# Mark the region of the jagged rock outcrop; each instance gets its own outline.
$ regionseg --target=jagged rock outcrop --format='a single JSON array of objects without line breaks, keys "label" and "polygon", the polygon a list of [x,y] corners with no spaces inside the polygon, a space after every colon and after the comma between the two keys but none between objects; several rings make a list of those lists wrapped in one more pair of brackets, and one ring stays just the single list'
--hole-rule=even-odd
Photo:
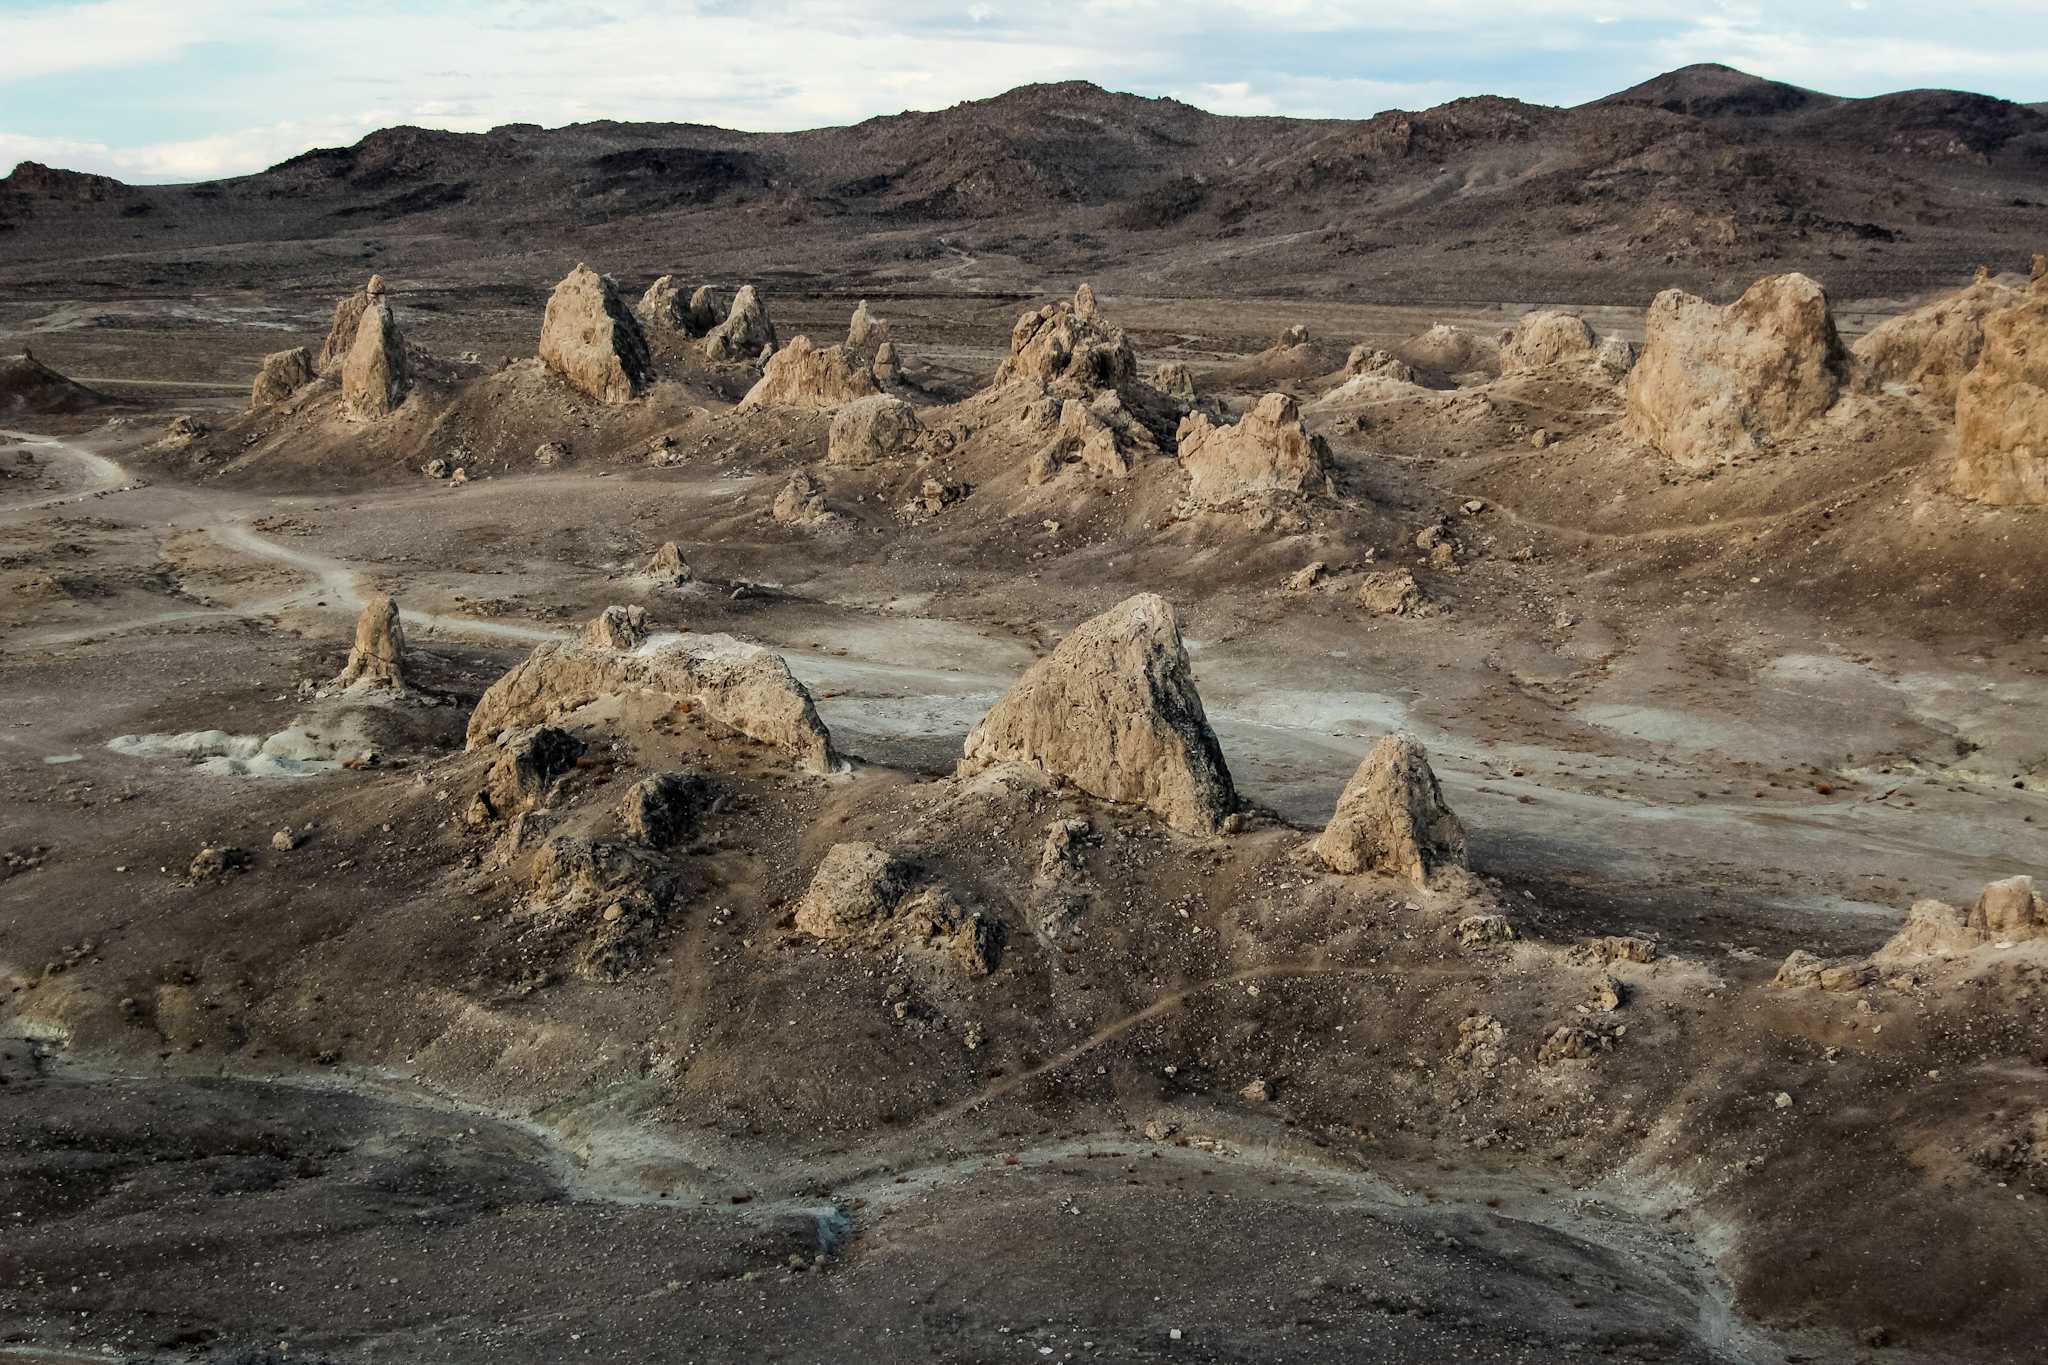
[{"label": "jagged rock outcrop", "polygon": [[1973,906],[1965,910],[1935,899],[1924,899],[1914,903],[1901,930],[1879,950],[1872,960],[1881,966],[1895,966],[1925,959],[1963,955],[1997,943],[2014,943],[2048,938],[2048,901],[2036,888],[2032,878],[2022,875],[1987,884]]},{"label": "jagged rock outcrop", "polygon": [[770,507],[771,518],[778,524],[801,528],[813,528],[831,523],[836,519],[826,501],[822,484],[806,471],[795,471],[778,492]]},{"label": "jagged rock outcrop", "polygon": [[1875,382],[1914,385],[1932,402],[1945,406],[1956,403],[1963,379],[1976,367],[1984,349],[1986,320],[1994,313],[2022,302],[2024,295],[1985,276],[1967,288],[1892,319],[1871,330],[1854,345],[1853,352]]},{"label": "jagged rock outcrop", "polygon": [[816,772],[836,771],[841,763],[807,690],[793,677],[780,655],[725,635],[684,634],[654,638],[630,653],[562,642],[542,645],[485,691],[470,719],[466,738],[472,750],[507,729],[554,721],[602,697],[614,694],[653,694],[687,704],[696,713],[758,741],[790,753]]},{"label": "jagged rock outcrop", "polygon": [[583,740],[555,726],[537,725],[500,736],[498,756],[487,774],[480,797],[490,818],[505,819],[544,804],[556,781],[574,770],[589,748]]},{"label": "jagged rock outcrop", "polygon": [[252,386],[250,407],[254,409],[282,401],[316,378],[312,356],[305,347],[297,347],[269,354],[264,358]]},{"label": "jagged rock outcrop", "polygon": [[398,604],[392,596],[379,594],[368,598],[357,619],[353,644],[343,670],[333,681],[334,686],[341,688],[363,685],[404,688],[406,681],[407,648]]},{"label": "jagged rock outcrop", "polygon": [[672,331],[690,335],[691,310],[689,298],[682,283],[672,275],[662,275],[651,284],[634,307],[634,313],[646,332]]},{"label": "jagged rock outcrop", "polygon": [[835,413],[828,432],[827,464],[858,467],[878,464],[914,452],[924,431],[914,408],[907,402],[883,394],[851,401]]},{"label": "jagged rock outcrop", "polygon": [[1185,362],[1169,361],[1160,365],[1153,378],[1154,386],[1170,397],[1186,402],[1192,402],[1197,396],[1197,388],[1193,372]]},{"label": "jagged rock outcrop", "polygon": [[[706,336],[732,315],[735,305],[735,295],[707,285],[694,290],[689,300],[686,327],[691,335],[697,337]],[[755,306],[763,325],[766,321],[765,309],[759,309],[758,302]],[[773,343],[773,330],[768,327],[768,345]]]},{"label": "jagged rock outcrop", "polygon": [[1103,800],[1146,807],[1180,832],[1214,834],[1238,807],[1234,785],[1202,705],[1172,607],[1156,594],[1139,594],[1074,629],[1047,658],[1038,661],[970,731],[957,771],[964,777],[1008,762],[1033,766]]},{"label": "jagged rock outcrop", "polygon": [[578,639],[586,648],[628,651],[636,648],[648,638],[649,633],[646,610],[639,605],[609,605],[587,624]]},{"label": "jagged rock outcrop", "polygon": [[885,384],[896,384],[902,382],[904,370],[904,360],[894,340],[884,340],[875,348],[872,368],[878,380]]},{"label": "jagged rock outcrop", "polygon": [[1411,736],[1399,734],[1383,738],[1363,761],[1345,787],[1329,825],[1308,846],[1309,855],[1338,873],[1382,872],[1425,884],[1446,869],[1464,867],[1466,859],[1466,834],[1460,821],[1447,807],[1422,745]]},{"label": "jagged rock outcrop", "polygon": [[777,335],[766,310],[753,286],[747,285],[737,290],[723,320],[706,334],[702,347],[708,359],[722,363],[748,363],[757,360],[764,348],[778,348]]},{"label": "jagged rock outcrop", "polygon": [[380,289],[369,295],[360,316],[355,339],[342,364],[340,385],[343,401],[349,414],[360,419],[372,419],[388,415],[402,405],[412,386],[405,346],[390,305]]},{"label": "jagged rock outcrop", "polygon": [[538,350],[541,361],[576,389],[596,401],[610,405],[628,402],[645,388],[652,378],[652,357],[640,324],[619,298],[613,282],[580,262],[553,290],[545,310]]},{"label": "jagged rock outcrop", "polygon": [[1137,358],[1125,333],[1102,324],[1091,289],[1083,283],[1073,301],[1059,301],[1022,315],[1011,334],[1010,353],[997,372],[996,385],[1025,380],[1061,396],[1091,396],[1096,391],[1120,387],[1138,380]]},{"label": "jagged rock outcrop", "polygon": [[2009,505],[2048,503],[2048,280],[2037,278],[2022,301],[1989,314],[1983,321],[1983,344],[1975,367],[1961,381],[1956,395],[1957,453],[1952,486],[1961,496],[1987,503]]},{"label": "jagged rock outcrop", "polygon": [[1592,328],[1578,315],[1558,311],[1536,310],[1522,316],[1498,352],[1502,375],[1555,366],[1585,364],[1598,355],[1598,342]]},{"label": "jagged rock outcrop", "polygon": [[1321,437],[1307,432],[1294,398],[1276,391],[1266,395],[1234,425],[1217,427],[1206,413],[1193,413],[1182,420],[1178,433],[1178,457],[1189,478],[1189,499],[1200,507],[1225,507],[1263,496],[1331,491],[1329,444]]},{"label": "jagged rock outcrop", "polygon": [[701,817],[715,800],[712,783],[692,772],[663,772],[644,779],[630,788],[622,799],[617,812],[621,828],[629,839],[652,848],[667,848],[694,835]]},{"label": "jagged rock outcrop", "polygon": [[692,581],[694,574],[676,542],[668,541],[661,545],[643,568],[643,574],[664,586],[677,587]]},{"label": "jagged rock outcrop", "polygon": [[832,409],[882,392],[872,370],[863,358],[843,345],[817,349],[806,336],[798,336],[768,359],[760,378],[738,405],[741,411],[767,406],[780,406],[813,409]]},{"label": "jagged rock outcrop", "polygon": [[385,286],[381,275],[373,275],[365,288],[339,300],[334,308],[329,331],[316,358],[316,370],[323,376],[337,374],[354,344],[362,316],[371,298],[385,294]]},{"label": "jagged rock outcrop", "polygon": [[1660,294],[1649,309],[1646,340],[1625,389],[1628,432],[1683,465],[1697,469],[1757,451],[1800,431],[1832,407],[1850,380],[1849,359],[1837,333],[1824,289],[1802,274],[1761,279],[1726,309],[1673,289]]},{"label": "jagged rock outcrop", "polygon": [[851,315],[846,343],[848,348],[865,354],[871,353],[890,338],[890,330],[887,321],[871,314],[864,298],[859,303]]},{"label": "jagged rock outcrop", "polygon": [[929,879],[915,858],[861,840],[833,845],[821,862],[793,915],[797,931],[828,942],[930,950],[949,958],[969,977],[985,977],[998,963],[1004,935],[1000,923],[964,909],[945,888]]}]

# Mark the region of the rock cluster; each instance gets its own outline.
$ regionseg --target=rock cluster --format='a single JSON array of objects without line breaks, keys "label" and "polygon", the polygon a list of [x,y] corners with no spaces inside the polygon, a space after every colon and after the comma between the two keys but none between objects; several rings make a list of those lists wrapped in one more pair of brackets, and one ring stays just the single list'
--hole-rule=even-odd
[{"label": "rock cluster", "polygon": [[750,738],[792,754],[815,772],[835,772],[841,764],[810,696],[779,655],[728,636],[684,634],[650,641],[632,652],[567,643],[545,643],[493,684],[479,701],[468,725],[468,746],[473,749],[506,730],[555,721],[598,698],[613,694],[649,694],[666,697]]},{"label": "rock cluster", "polygon": [[701,337],[719,322],[730,308],[730,300],[704,285],[691,294],[686,294],[684,285],[674,275],[663,275],[653,282],[634,307],[634,313],[647,332],[676,332],[692,338]]},{"label": "rock cluster", "polygon": [[[764,350],[774,350],[778,345],[777,335],[765,308],[753,286],[747,285],[737,290],[722,322],[711,328],[705,336],[703,348],[708,359],[721,363],[750,363],[760,359]],[[692,308],[693,319],[697,313],[698,298],[693,298]],[[706,307],[716,300],[705,298]],[[706,292],[699,290],[699,298]]]},{"label": "rock cluster", "polygon": [[1439,784],[1421,744],[1409,735],[1401,734],[1384,737],[1361,763],[1341,794],[1336,811],[1325,830],[1307,847],[1310,854],[1325,866],[1338,873],[1381,872],[1425,884],[1446,868],[1463,868],[1466,858],[1466,836],[1462,824],[1444,803]]},{"label": "rock cluster", "polygon": [[269,354],[264,358],[252,386],[250,405],[252,409],[282,401],[316,378],[312,356],[305,347],[297,347]]},{"label": "rock cluster", "polygon": [[1824,290],[1808,277],[1795,274],[1758,280],[1735,304],[1722,308],[1675,289],[1659,294],[1649,311],[1645,344],[1626,385],[1626,425],[1631,434],[1682,465],[1698,469],[1756,451],[1795,434],[1832,407],[1850,380],[1849,357],[1839,339]]},{"label": "rock cluster", "polygon": [[368,598],[357,619],[353,644],[343,670],[334,680],[334,687],[346,688],[360,684],[403,689],[406,681],[407,648],[398,605],[392,596],[380,594]]},{"label": "rock cluster", "polygon": [[652,361],[647,341],[638,321],[620,300],[613,282],[580,263],[556,286],[547,303],[537,352],[543,363],[581,393],[601,403],[618,404],[632,400],[652,379]]},{"label": "rock cluster", "polygon": [[1051,432],[1049,441],[1035,453],[1027,467],[1027,480],[1034,485],[1046,482],[1074,463],[1100,477],[1122,479],[1130,476],[1136,459],[1159,451],[1149,431],[1123,405],[1121,396],[1113,390],[1096,395],[1093,400],[1043,398],[1028,406],[1021,420],[1028,430]]},{"label": "rock cluster", "polygon": [[799,336],[769,357],[761,377],[738,404],[741,411],[771,406],[829,410],[882,392],[871,367],[860,355],[843,346],[815,348],[806,336]]},{"label": "rock cluster", "polygon": [[1238,808],[1234,786],[1199,696],[1172,607],[1156,594],[1139,594],[1074,629],[1047,658],[1038,661],[970,731],[957,772],[964,777],[1001,764],[1027,764],[1102,800],[1146,807],[1180,832],[1216,833]]},{"label": "rock cluster", "polygon": [[892,396],[875,395],[849,402],[835,413],[828,432],[827,464],[858,467],[879,464],[914,451],[924,430],[912,405]]},{"label": "rock cluster", "polygon": [[1160,365],[1153,377],[1154,386],[1167,395],[1183,402],[1193,402],[1197,396],[1197,386],[1192,370],[1184,361],[1169,361]]},{"label": "rock cluster", "polygon": [[1120,388],[1138,378],[1137,356],[1124,332],[1102,324],[1092,290],[1083,283],[1072,302],[1060,301],[1022,315],[1012,331],[1009,353],[996,375],[997,385],[1024,380],[1061,396],[1088,396],[1105,388]]},{"label": "rock cluster", "polygon": [[1179,460],[1189,477],[1189,499],[1199,507],[1224,507],[1262,496],[1331,491],[1329,446],[1322,437],[1308,433],[1294,399],[1283,393],[1268,393],[1234,425],[1217,427],[1206,413],[1192,413],[1181,421],[1177,437]]},{"label": "rock cluster", "polygon": [[1374,377],[1404,384],[1419,384],[1420,377],[1412,366],[1385,350],[1372,347],[1366,343],[1358,343],[1348,354],[1345,367],[1347,377]]},{"label": "rock cluster", "polygon": [[1952,486],[1964,497],[1991,504],[2048,504],[2048,279],[2037,278],[2023,300],[1984,316],[1982,349],[1975,366],[1959,383],[1956,402],[1957,450]]}]

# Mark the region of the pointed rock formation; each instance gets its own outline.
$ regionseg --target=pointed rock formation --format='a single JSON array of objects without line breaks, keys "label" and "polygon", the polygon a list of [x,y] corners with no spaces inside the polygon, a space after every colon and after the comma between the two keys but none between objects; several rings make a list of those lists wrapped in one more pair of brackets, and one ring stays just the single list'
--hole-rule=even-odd
[{"label": "pointed rock formation", "polygon": [[2023,294],[1982,276],[1966,288],[1881,324],[1856,342],[1853,352],[1876,382],[1915,385],[1931,401],[1944,406],[1956,403],[1962,380],[1976,367],[1985,346],[1985,322],[1994,313],[2020,303]]},{"label": "pointed rock formation", "polygon": [[381,275],[372,275],[369,287],[340,299],[334,308],[329,332],[321,347],[316,360],[317,373],[324,376],[336,374],[353,346],[363,313],[368,305],[372,291],[381,296],[385,290]]},{"label": "pointed rock formation", "polygon": [[1952,485],[1961,496],[1996,505],[2048,504],[2048,279],[2037,276],[2024,299],[1984,318],[1982,350],[1975,367],[1962,379],[1957,392],[1957,453]]},{"label": "pointed rock formation", "polygon": [[1223,507],[1261,496],[1331,491],[1329,446],[1323,438],[1309,433],[1301,420],[1295,399],[1283,393],[1268,393],[1233,426],[1217,427],[1205,413],[1194,413],[1183,419],[1178,430],[1178,456],[1189,477],[1189,498],[1200,507]]},{"label": "pointed rock formation", "polygon": [[1009,356],[996,374],[996,385],[1025,379],[1062,396],[1091,396],[1094,392],[1131,383],[1139,377],[1136,356],[1123,330],[1107,328],[1100,320],[1092,290],[1083,283],[1072,302],[1061,301],[1022,315],[1012,331]]},{"label": "pointed rock formation", "polygon": [[540,360],[576,389],[600,403],[619,404],[632,400],[652,379],[652,364],[648,345],[638,322],[620,301],[612,281],[580,263],[555,288],[546,307],[538,350]]},{"label": "pointed rock formation", "polygon": [[341,392],[347,411],[358,419],[371,419],[387,415],[401,406],[410,390],[410,377],[404,342],[396,324],[391,306],[384,296],[380,280],[372,278],[379,288],[368,295],[359,319],[355,339],[341,367]]},{"label": "pointed rock formation", "polygon": [[692,581],[693,573],[676,542],[670,541],[662,543],[643,570],[644,574],[665,586],[680,586]]},{"label": "pointed rock formation", "polygon": [[896,384],[902,380],[904,363],[894,340],[883,340],[875,350],[872,368],[878,380],[885,384]]},{"label": "pointed rock formation", "polygon": [[579,638],[581,644],[588,648],[628,651],[636,648],[648,638],[646,609],[637,605],[609,605],[586,625]]},{"label": "pointed rock formation", "polygon": [[722,363],[748,363],[757,360],[764,348],[773,348],[779,345],[775,330],[753,286],[747,284],[737,291],[725,318],[706,335],[703,346],[707,359]]},{"label": "pointed rock formation", "polygon": [[672,275],[662,275],[651,284],[634,308],[634,313],[647,333],[666,330],[689,334],[690,307],[683,285]]},{"label": "pointed rock formation", "polygon": [[1462,824],[1443,802],[1439,785],[1421,744],[1405,734],[1384,737],[1360,765],[1341,794],[1336,812],[1324,831],[1308,847],[1308,852],[1330,870],[1341,873],[1382,872],[1425,884],[1444,869],[1465,866],[1466,836]]},{"label": "pointed rock formation", "polygon": [[[735,306],[734,295],[705,284],[694,291],[689,300],[686,328],[692,337],[706,336],[728,318]],[[773,333],[770,327],[769,335],[772,340]],[[765,323],[765,311],[761,315]]]},{"label": "pointed rock formation", "polygon": [[964,777],[1001,764],[1028,764],[1105,801],[1144,806],[1180,832],[1214,834],[1238,806],[1233,783],[1199,697],[1172,607],[1156,594],[1139,594],[1074,629],[1050,656],[1036,663],[970,731],[957,772]]},{"label": "pointed rock formation", "polygon": [[907,402],[883,394],[851,401],[835,413],[829,429],[827,464],[857,467],[878,464],[914,451],[924,431],[915,411]]},{"label": "pointed rock formation", "polygon": [[761,377],[737,406],[741,411],[767,406],[779,406],[826,410],[881,393],[880,385],[864,359],[844,346],[816,349],[805,336],[799,336],[769,357]]},{"label": "pointed rock formation", "polygon": [[258,408],[284,400],[316,377],[311,354],[303,346],[266,355],[252,386],[251,409]]},{"label": "pointed rock formation", "polygon": [[885,320],[870,314],[866,300],[862,299],[851,316],[846,344],[849,348],[864,353],[870,353],[889,339],[889,326]]},{"label": "pointed rock formation", "polygon": [[368,598],[357,619],[354,641],[344,669],[333,681],[334,686],[345,689],[359,684],[404,688],[407,649],[398,605],[392,596],[380,594]]},{"label": "pointed rock formation", "polygon": [[687,704],[694,712],[756,740],[795,755],[813,771],[835,772],[841,764],[810,696],[779,655],[728,636],[685,634],[651,640],[631,653],[567,642],[543,644],[490,687],[479,701],[468,724],[468,747],[475,750],[505,730],[555,721],[608,694],[651,694]]},{"label": "pointed rock formation", "polygon": [[1735,304],[1722,308],[1674,289],[1660,294],[1649,310],[1645,344],[1626,386],[1626,425],[1630,433],[1680,464],[1697,469],[1752,452],[1797,433],[1832,407],[1850,380],[1849,359],[1837,333],[1824,289],[1810,278],[1795,274],[1760,279]]}]

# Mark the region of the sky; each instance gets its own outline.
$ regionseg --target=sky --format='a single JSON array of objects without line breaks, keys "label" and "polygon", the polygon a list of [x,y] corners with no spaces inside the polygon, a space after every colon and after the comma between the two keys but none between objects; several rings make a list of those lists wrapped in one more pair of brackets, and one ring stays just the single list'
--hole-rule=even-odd
[{"label": "sky", "polygon": [[2048,99],[2048,0],[1210,0],[976,0],[967,4],[725,0],[0,0],[0,168],[26,158],[136,181],[188,181],[254,172],[310,147],[343,145],[394,123],[477,132],[507,121],[556,125],[594,119],[693,121],[758,131],[815,127],[988,96],[1026,82],[1082,79],[1144,95],[1169,95],[1217,112],[1356,117],[1486,92],[1554,104],[1579,103],[1680,65],[1712,61],[1846,96],[1920,87],[1962,88],[2029,102]]}]

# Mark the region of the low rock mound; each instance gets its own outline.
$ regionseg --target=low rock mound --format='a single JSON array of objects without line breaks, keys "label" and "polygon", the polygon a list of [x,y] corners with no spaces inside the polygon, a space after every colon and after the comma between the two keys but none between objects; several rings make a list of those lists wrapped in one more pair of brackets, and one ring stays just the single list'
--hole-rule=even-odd
[{"label": "low rock mound", "polygon": [[1022,315],[1011,332],[1010,353],[996,374],[996,385],[1024,379],[1060,396],[1088,396],[1099,390],[1118,388],[1138,380],[1138,366],[1134,350],[1122,329],[1109,328],[1100,319],[1092,290],[1084,283],[1071,302],[1059,301]]},{"label": "low rock mound", "polygon": [[1961,380],[1956,394],[1957,452],[1952,485],[1961,496],[1990,504],[2048,504],[2048,281],[2037,279],[2023,301],[1988,314],[1983,321],[1983,344],[1976,366]]},{"label": "low rock mound", "polygon": [[931,881],[915,859],[863,840],[834,845],[822,860],[793,916],[798,931],[823,941],[935,951],[952,960],[969,977],[987,976],[998,964],[1004,933],[1001,924],[961,908],[946,888]]},{"label": "low rock mound", "polygon": [[[721,363],[750,363],[760,359],[764,350],[771,350],[779,346],[776,332],[766,310],[753,286],[747,285],[737,290],[722,322],[711,328],[705,336],[703,348],[708,359]],[[708,309],[717,299],[707,290],[700,290],[692,302],[693,319],[697,318],[700,299]]]},{"label": "low rock mound", "polygon": [[577,390],[600,403],[617,404],[632,400],[652,379],[652,361],[647,341],[638,321],[619,298],[613,282],[580,262],[555,288],[546,306],[538,349],[540,360]]},{"label": "low rock mound", "polygon": [[793,473],[773,499],[770,509],[770,518],[778,524],[799,528],[815,528],[833,523],[838,520],[825,499],[823,485],[810,473],[800,470]]},{"label": "low rock mound", "polygon": [[568,732],[553,726],[539,725],[501,736],[499,743],[500,753],[487,774],[480,798],[490,818],[504,819],[545,804],[557,780],[574,771],[587,751],[587,744]]},{"label": "low rock mound", "polygon": [[1329,444],[1322,438],[1307,431],[1294,398],[1278,392],[1267,394],[1234,425],[1217,427],[1206,413],[1195,412],[1182,420],[1178,433],[1178,456],[1189,477],[1189,498],[1200,507],[1225,507],[1268,495],[1332,491]]},{"label": "low rock mound", "polygon": [[835,413],[828,433],[827,464],[857,467],[879,464],[914,451],[924,431],[913,406],[892,396],[877,395],[853,400]]},{"label": "low rock mound", "polygon": [[404,403],[412,385],[404,341],[379,281],[379,288],[368,295],[359,319],[355,339],[342,362],[340,383],[343,400],[349,414],[360,419],[372,419],[388,415]]},{"label": "low rock mound", "polygon": [[1366,343],[1358,343],[1348,354],[1345,366],[1346,377],[1369,376],[1409,385],[1420,384],[1420,377],[1412,366],[1386,350],[1372,347]]},{"label": "low rock mound", "polygon": [[957,772],[964,777],[1007,762],[1031,765],[1102,800],[1144,806],[1184,833],[1211,834],[1238,808],[1234,785],[1202,705],[1172,607],[1156,594],[1140,594],[1074,629],[1051,655],[1035,664],[971,730]]},{"label": "low rock mound", "polygon": [[1029,405],[1019,420],[1028,431],[1050,431],[1050,440],[1033,456],[1027,468],[1027,481],[1035,485],[1052,480],[1069,465],[1077,465],[1098,477],[1124,479],[1130,476],[1137,460],[1159,454],[1158,445],[1148,428],[1123,405],[1121,395],[1112,390],[1097,394],[1091,402],[1072,397],[1062,401],[1046,396]]},{"label": "low rock mound", "polygon": [[666,772],[647,777],[630,788],[622,799],[617,812],[621,827],[628,839],[651,848],[666,848],[693,836],[703,813],[711,808],[715,799],[712,783],[691,772]]},{"label": "low rock mound", "polygon": [[770,357],[761,376],[738,405],[741,411],[770,406],[828,410],[881,393],[880,385],[866,360],[845,346],[815,348],[806,336],[798,336]]},{"label": "low rock mound", "polygon": [[1754,452],[1797,433],[1832,407],[1849,382],[1850,368],[1822,286],[1801,274],[1760,279],[1735,304],[1722,308],[1675,289],[1659,294],[1649,311],[1645,344],[1626,386],[1626,426],[1630,433],[1684,466],[1700,468]]},{"label": "low rock mound", "polygon": [[610,605],[588,623],[579,636],[580,643],[589,648],[625,651],[635,649],[648,638],[647,612],[638,605]]},{"label": "low rock mound", "polygon": [[1945,406],[1956,402],[1963,378],[1977,365],[1985,345],[1985,323],[1992,314],[2022,302],[2022,294],[1983,275],[1967,288],[1883,323],[1856,342],[1853,352],[1875,382],[1916,386],[1930,400]]},{"label": "low rock mound", "polygon": [[404,688],[406,681],[407,648],[398,604],[392,596],[379,594],[368,598],[358,617],[353,645],[343,670],[333,681],[334,687],[345,688],[360,685]]},{"label": "low rock mound", "polygon": [[255,409],[287,399],[316,377],[310,352],[304,346],[267,354],[252,385],[250,407]]},{"label": "low rock mound", "polygon": [[1578,315],[1558,311],[1538,310],[1523,315],[1506,341],[1501,344],[1499,356],[1502,375],[1563,365],[1577,365],[1592,361],[1598,355],[1598,341],[1592,328]]},{"label": "low rock mound", "polygon": [[1962,955],[2000,943],[2014,943],[2048,938],[2048,903],[2030,877],[2021,875],[1988,884],[1968,911],[1931,898],[1914,903],[1902,928],[1875,956],[1874,961],[1887,966],[1925,958]]},{"label": "low rock mound", "polygon": [[794,755],[813,771],[834,772],[842,765],[807,690],[793,677],[781,656],[724,635],[685,634],[653,638],[630,652],[566,643],[543,644],[491,686],[480,699],[467,727],[468,746],[473,750],[505,730],[554,721],[602,697],[614,694],[646,693],[669,697],[748,737]]},{"label": "low rock mound", "polygon": [[105,396],[68,378],[38,361],[30,351],[24,350],[20,355],[0,361],[0,411],[10,414],[65,415],[80,412],[108,402]]},{"label": "low rock mound", "polygon": [[1362,762],[1340,795],[1337,810],[1324,831],[1307,848],[1311,856],[1333,871],[1341,873],[1381,872],[1426,884],[1445,869],[1464,867],[1466,860],[1465,827],[1443,802],[1440,787],[1421,744],[1409,735],[1392,735],[1381,740]]},{"label": "low rock mound", "polygon": [[1447,379],[1468,375],[1494,375],[1500,370],[1499,344],[1496,340],[1439,322],[1423,333],[1408,339],[1395,348],[1396,357],[1416,370]]}]

